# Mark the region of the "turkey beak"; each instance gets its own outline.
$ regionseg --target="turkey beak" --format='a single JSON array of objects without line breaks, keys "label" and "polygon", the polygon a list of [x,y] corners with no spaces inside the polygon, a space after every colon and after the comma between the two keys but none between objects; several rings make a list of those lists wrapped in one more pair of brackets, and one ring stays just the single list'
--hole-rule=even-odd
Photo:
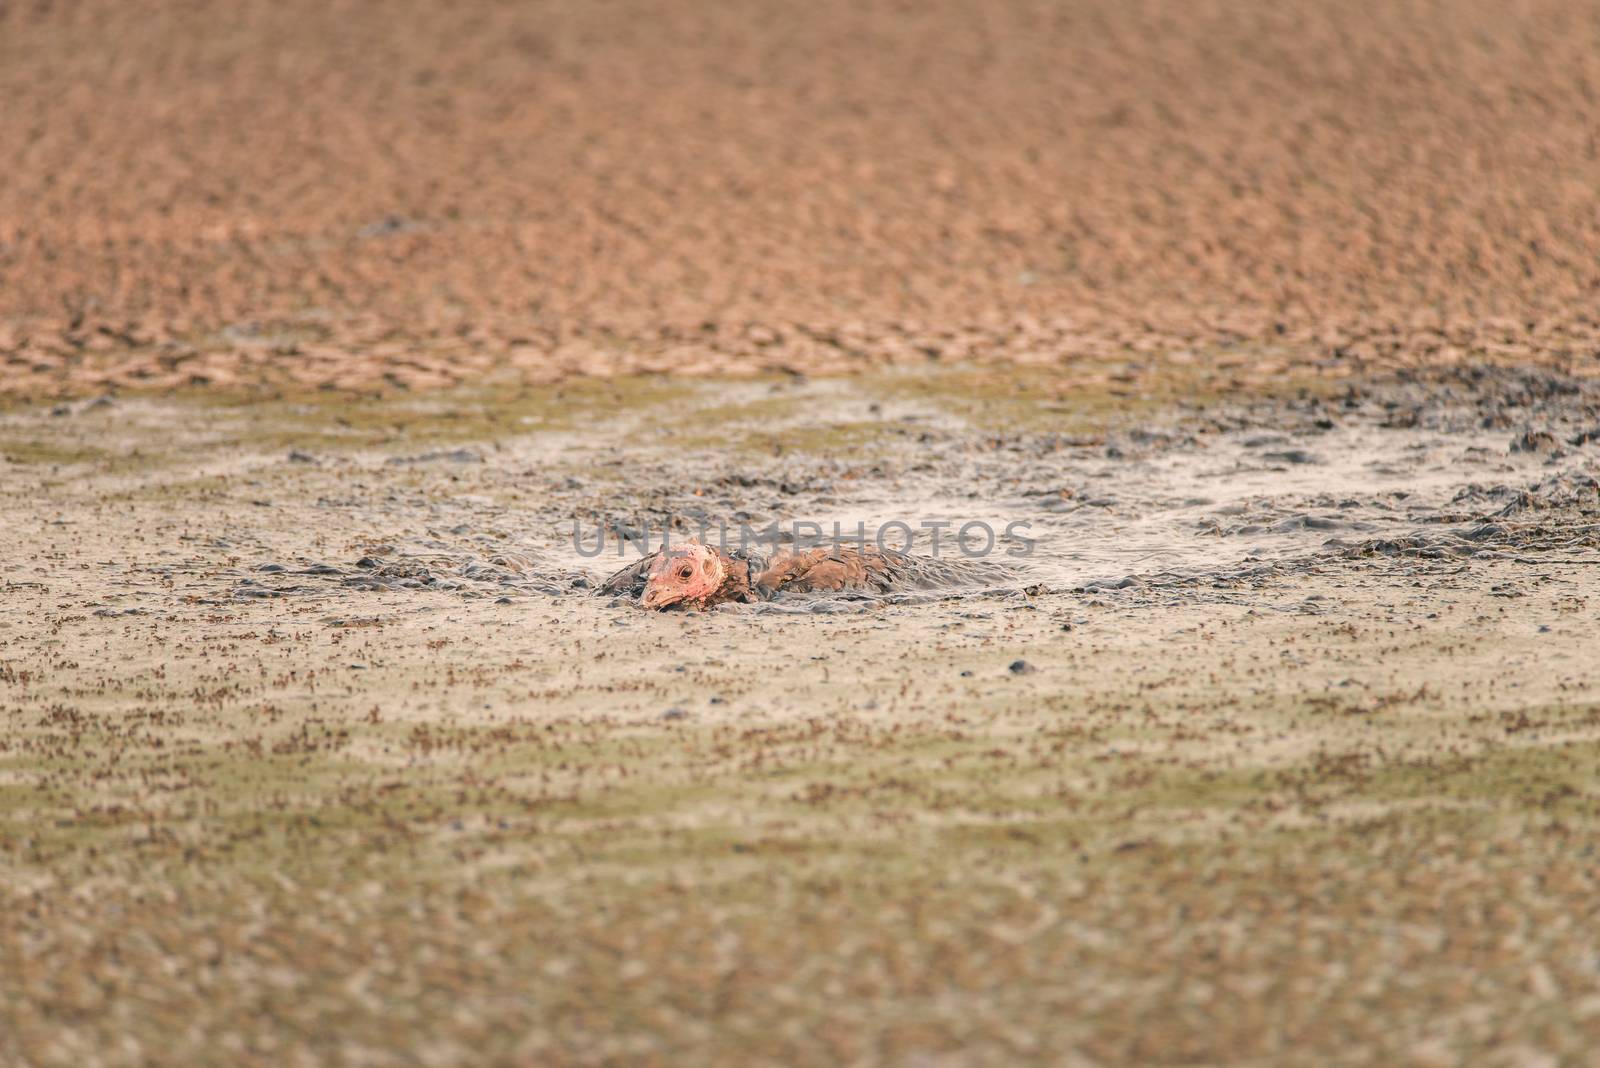
[{"label": "turkey beak", "polygon": [[673,602],[671,595],[666,589],[652,587],[645,590],[641,599],[641,606],[648,609],[660,609]]}]

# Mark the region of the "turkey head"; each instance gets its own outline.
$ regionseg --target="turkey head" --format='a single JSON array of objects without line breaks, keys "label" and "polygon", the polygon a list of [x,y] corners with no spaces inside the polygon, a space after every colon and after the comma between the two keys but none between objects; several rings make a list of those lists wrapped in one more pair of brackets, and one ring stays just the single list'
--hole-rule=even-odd
[{"label": "turkey head", "polygon": [[696,541],[660,552],[652,567],[639,603],[647,609],[661,609],[680,604],[686,607],[705,607],[721,589],[727,576],[722,560],[716,552]]}]

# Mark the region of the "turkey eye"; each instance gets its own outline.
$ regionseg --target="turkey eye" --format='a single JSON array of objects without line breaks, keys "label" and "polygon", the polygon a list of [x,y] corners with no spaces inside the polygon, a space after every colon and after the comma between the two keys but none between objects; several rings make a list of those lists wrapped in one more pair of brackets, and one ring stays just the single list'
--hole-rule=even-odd
[{"label": "turkey eye", "polygon": [[692,576],[692,567],[686,566],[680,570],[680,578],[687,580]]}]

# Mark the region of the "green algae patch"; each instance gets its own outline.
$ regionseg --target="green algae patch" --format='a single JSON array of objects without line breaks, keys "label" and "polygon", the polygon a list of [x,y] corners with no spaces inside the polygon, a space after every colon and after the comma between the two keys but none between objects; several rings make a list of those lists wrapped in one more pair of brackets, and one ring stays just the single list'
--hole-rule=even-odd
[{"label": "green algae patch", "polygon": [[278,448],[311,444],[326,447],[374,447],[400,443],[424,445],[492,441],[533,431],[567,431],[586,428],[595,420],[678,403],[697,389],[692,381],[643,375],[608,379],[573,379],[557,385],[470,385],[427,394],[385,393],[354,395],[313,391],[277,394],[265,399],[255,394],[179,393],[173,400],[198,410],[216,409],[233,412],[239,421],[238,443],[245,447]]},{"label": "green algae patch", "polygon": [[41,439],[23,440],[0,440],[0,460],[17,465],[75,465],[104,463],[109,457],[108,451],[87,444],[64,442],[60,443]]},{"label": "green algae patch", "polygon": [[[738,457],[800,455],[873,459],[914,446],[927,435],[973,430],[994,434],[1035,433],[1091,438],[1121,427],[1182,418],[1224,395],[1213,371],[1114,363],[1040,368],[963,365],[871,370],[848,376],[802,379],[772,375],[726,380],[647,375],[571,379],[552,385],[476,383],[433,392],[219,391],[189,389],[158,398],[131,396],[46,421],[42,412],[19,410],[7,417],[28,433],[0,434],[0,456],[19,466],[83,468],[102,475],[153,476],[185,468],[197,454],[268,458],[338,456],[369,452],[400,454],[539,439],[554,442],[579,435],[591,446],[607,440],[641,455],[660,448]],[[1315,378],[1284,378],[1261,386],[1261,395],[1305,394],[1326,384]]]},{"label": "green algae patch", "polygon": [[1413,801],[1435,800],[1451,803],[1479,804],[1512,811],[1532,810],[1590,816],[1600,811],[1600,740],[1574,739],[1547,743],[1514,745],[1469,755],[1451,756],[1407,763],[1389,763],[1373,769],[1362,784],[1362,795],[1376,800]]},{"label": "green algae patch", "polygon": [[948,365],[864,376],[867,385],[889,401],[928,404],[972,427],[995,432],[1021,432],[1090,435],[1145,422],[1157,414],[1169,419],[1224,404],[1302,396],[1332,396],[1341,384],[1308,368],[1292,373],[1243,379],[1205,359],[1180,364],[1131,359],[1120,361],[1074,361],[1047,366]]}]

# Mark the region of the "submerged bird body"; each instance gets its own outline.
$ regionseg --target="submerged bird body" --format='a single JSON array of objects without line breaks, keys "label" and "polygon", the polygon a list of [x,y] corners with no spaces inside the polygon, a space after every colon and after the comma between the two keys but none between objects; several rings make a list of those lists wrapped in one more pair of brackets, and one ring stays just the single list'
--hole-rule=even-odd
[{"label": "submerged bird body", "polygon": [[655,609],[678,608],[705,609],[724,603],[769,600],[781,592],[809,594],[854,591],[877,593],[945,589],[980,581],[995,582],[1015,577],[1008,568],[978,560],[950,561],[873,547],[849,548],[841,546],[780,550],[769,559],[748,551],[729,552],[692,542],[653,553],[610,577],[600,588],[600,593],[636,595],[643,607]]}]

